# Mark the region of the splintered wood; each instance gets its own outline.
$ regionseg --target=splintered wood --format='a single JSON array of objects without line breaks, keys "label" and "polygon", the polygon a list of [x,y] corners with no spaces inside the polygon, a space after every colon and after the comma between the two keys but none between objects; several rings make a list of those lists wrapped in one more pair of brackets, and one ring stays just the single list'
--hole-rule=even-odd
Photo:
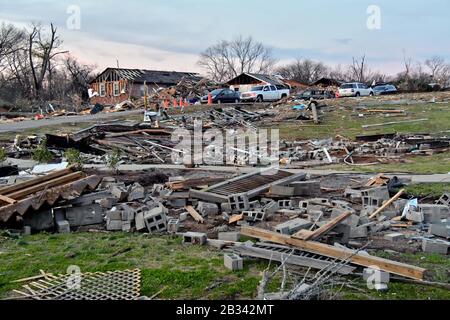
[{"label": "splintered wood", "polygon": [[204,222],[204,218],[191,206],[186,206],[185,208],[188,212],[194,219],[196,221],[199,223],[203,224]]}]

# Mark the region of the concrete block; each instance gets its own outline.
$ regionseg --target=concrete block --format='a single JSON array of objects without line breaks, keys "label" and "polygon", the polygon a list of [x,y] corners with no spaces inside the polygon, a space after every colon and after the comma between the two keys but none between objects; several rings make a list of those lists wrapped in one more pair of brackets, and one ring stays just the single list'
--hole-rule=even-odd
[{"label": "concrete block", "polygon": [[23,226],[22,231],[22,235],[27,236],[27,235],[31,235],[31,227],[29,226]]},{"label": "concrete block", "polygon": [[163,232],[167,230],[167,218],[162,207],[157,207],[152,209],[144,214],[144,218],[145,224],[147,228],[150,233],[159,232]]},{"label": "concrete block", "polygon": [[290,186],[294,188],[293,196],[301,196],[316,197],[320,195],[321,193],[320,181],[312,180],[308,180],[310,181],[300,181],[291,183]]},{"label": "concrete block", "polygon": [[197,209],[198,212],[204,217],[210,215],[216,215],[219,213],[219,209],[217,204],[213,203],[202,202],[198,202]]},{"label": "concrete block", "polygon": [[[265,205],[262,209],[262,212],[268,217],[276,213],[280,208],[278,204],[279,203],[275,201],[271,201]],[[258,211],[257,209],[256,211]]]},{"label": "concrete block", "polygon": [[56,224],[57,232],[60,233],[70,233],[70,225],[68,221],[66,220],[59,220],[61,221],[57,221]]},{"label": "concrete block", "polygon": [[114,197],[107,197],[109,198],[104,198],[99,201],[99,203],[101,207],[106,209],[110,209],[115,206],[118,202],[118,199]]},{"label": "concrete block", "polygon": [[[353,214],[343,221],[340,223],[349,225],[352,227],[357,227],[359,223],[359,216]],[[347,211],[343,209],[333,208],[331,214],[331,219],[333,219],[341,215]]]},{"label": "concrete block", "polygon": [[122,231],[125,232],[130,232],[132,228],[131,222],[129,221],[122,221]]},{"label": "concrete block", "polygon": [[392,219],[400,215],[400,212],[393,210],[386,210],[382,212],[382,215],[389,219]]},{"label": "concrete block", "polygon": [[180,222],[183,222],[187,220],[190,215],[188,212],[184,212],[180,214],[179,218]]},{"label": "concrete block", "polygon": [[349,238],[353,239],[356,238],[366,238],[368,234],[367,226],[359,226],[350,229],[350,233]]},{"label": "concrete block", "polygon": [[135,222],[136,230],[139,231],[146,229],[146,226],[144,218],[144,214],[148,211],[148,208],[146,207],[140,207],[142,208],[138,208],[135,212]]},{"label": "concrete block", "polygon": [[233,271],[242,270],[243,268],[243,259],[239,256],[235,254],[231,253],[228,253],[224,255],[224,264],[226,268]]},{"label": "concrete block", "polygon": [[145,197],[145,190],[143,186],[136,182],[130,187],[127,200],[130,202],[138,200],[146,198]]},{"label": "concrete block", "polygon": [[112,185],[111,184],[110,190],[111,194],[116,198],[117,198],[119,202],[125,200],[128,196],[128,192],[125,187],[120,186],[116,184]]},{"label": "concrete block", "polygon": [[249,201],[248,197],[245,193],[243,194],[239,194],[233,195],[228,197],[228,202],[230,206],[230,209],[232,213],[239,213],[243,211],[245,211],[249,209]]},{"label": "concrete block", "polygon": [[54,221],[53,216],[52,209],[47,209],[49,210],[44,210],[37,212],[29,212],[28,214],[24,215],[24,217],[23,221],[24,225],[30,226],[32,231],[42,231],[52,229],[54,226]]},{"label": "concrete block", "polygon": [[439,240],[423,239],[422,245],[422,249],[424,252],[431,253],[436,253],[446,255],[448,251],[449,243],[444,241]]},{"label": "concrete block", "polygon": [[183,198],[177,198],[175,199],[170,199],[168,204],[170,207],[177,208],[184,208],[187,204],[187,199]]},{"label": "concrete block", "polygon": [[117,210],[112,210],[107,212],[106,214],[106,218],[110,220],[118,220],[122,221],[122,211],[120,211],[116,209]]},{"label": "concrete block", "polygon": [[363,196],[362,198],[362,202],[364,207],[368,206],[372,206],[377,207],[377,208],[382,206],[385,199],[383,198],[377,197],[373,197]]},{"label": "concrete block", "polygon": [[262,208],[262,206],[260,202],[261,201],[256,200],[254,201],[249,202],[249,211],[254,211]]},{"label": "concrete block", "polygon": [[445,219],[450,217],[450,211],[449,207],[444,205],[424,204],[419,204],[418,208],[420,212],[422,212],[424,216],[424,222],[440,222],[441,219]]},{"label": "concrete block", "polygon": [[388,284],[390,280],[390,274],[387,272],[380,270],[369,268],[364,268],[363,271],[363,277],[364,281],[372,280],[374,284],[375,283],[381,283]]},{"label": "concrete block", "polygon": [[106,228],[109,231],[122,231],[122,221],[120,220],[111,220],[107,219]]},{"label": "concrete block", "polygon": [[422,223],[424,220],[424,215],[423,213],[419,211],[415,211],[409,210],[406,215],[406,219],[410,221],[412,221],[418,223]]},{"label": "concrete block", "polygon": [[289,209],[293,208],[292,203],[290,200],[280,200],[279,199],[278,204],[279,209]]},{"label": "concrete block", "polygon": [[401,233],[389,233],[391,234],[386,234],[383,239],[393,242],[399,241],[405,239],[405,235]]},{"label": "concrete block", "polygon": [[266,215],[264,212],[256,211],[246,211],[242,212],[244,216],[244,220],[250,222],[263,221],[266,219]]},{"label": "concrete block", "polygon": [[383,201],[387,200],[390,198],[389,193],[387,186],[380,186],[382,187],[377,187],[369,189],[363,190],[361,191],[361,195],[364,199],[364,197],[377,198],[382,200]]},{"label": "concrete block", "polygon": [[277,225],[274,227],[274,231],[280,233],[280,234],[291,235],[299,231],[304,229],[308,229],[312,226],[312,222],[310,221],[299,218],[296,218]]},{"label": "concrete block", "polygon": [[178,219],[170,219],[167,224],[167,231],[170,233],[177,233],[179,229],[180,225],[180,220]]},{"label": "concrete block", "polygon": [[446,238],[450,238],[450,225],[442,223],[443,224],[431,224],[428,231],[429,233],[430,234],[441,237]]},{"label": "concrete block", "polygon": [[347,187],[344,192],[344,196],[347,197],[349,197],[353,199],[357,199],[362,197],[362,193],[361,190],[353,189],[349,187]]},{"label": "concrete block", "polygon": [[187,232],[183,234],[183,244],[196,245],[202,245],[206,244],[207,240],[207,236],[205,233],[191,232]]},{"label": "concrete block", "polygon": [[103,211],[100,205],[96,203],[90,205],[78,207],[72,207],[66,208],[66,217],[71,227],[85,226],[103,223]]},{"label": "concrete block", "polygon": [[273,196],[288,197],[292,197],[294,194],[294,187],[283,186],[279,185],[272,185],[269,190],[269,194]]},{"label": "concrete block", "polygon": [[228,241],[238,242],[240,239],[240,233],[238,232],[219,232],[218,234],[218,238],[219,240]]}]

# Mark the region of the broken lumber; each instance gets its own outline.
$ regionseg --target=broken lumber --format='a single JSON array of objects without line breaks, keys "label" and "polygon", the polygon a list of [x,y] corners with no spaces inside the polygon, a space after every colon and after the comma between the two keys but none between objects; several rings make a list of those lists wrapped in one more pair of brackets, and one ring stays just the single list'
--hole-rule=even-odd
[{"label": "broken lumber", "polygon": [[347,218],[353,214],[350,212],[346,212],[331,220],[321,227],[315,230],[316,231],[305,230],[301,230],[295,234],[294,233],[293,238],[304,240],[311,240],[316,239],[318,238],[332,229]]},{"label": "broken lumber", "polygon": [[428,120],[426,117],[425,119],[421,119],[409,120],[404,121],[390,122],[375,124],[364,125],[361,127],[365,129],[367,128],[378,127],[382,126],[399,124],[408,123],[412,123],[428,121]]},{"label": "broken lumber", "polygon": [[16,200],[6,196],[0,195],[0,200],[9,204],[13,204],[17,202]]},{"label": "broken lumber", "polygon": [[369,219],[373,219],[374,218],[388,207],[402,195],[405,191],[405,189],[401,189],[397,194],[386,202],[372,214],[369,218]]},{"label": "broken lumber", "polygon": [[185,208],[188,212],[194,219],[196,221],[199,223],[203,224],[204,222],[204,220],[202,216],[191,206],[186,206]]},{"label": "broken lumber", "polygon": [[353,250],[344,248],[340,248],[313,241],[307,241],[290,237],[286,235],[282,235],[278,233],[254,227],[242,227],[240,231],[242,235],[251,237],[280,244],[293,246],[309,252],[320,254],[325,256],[343,260],[347,260],[351,263],[365,267],[376,266],[382,270],[390,273],[418,280],[423,280],[426,269],[390,260],[369,255],[357,252]]}]

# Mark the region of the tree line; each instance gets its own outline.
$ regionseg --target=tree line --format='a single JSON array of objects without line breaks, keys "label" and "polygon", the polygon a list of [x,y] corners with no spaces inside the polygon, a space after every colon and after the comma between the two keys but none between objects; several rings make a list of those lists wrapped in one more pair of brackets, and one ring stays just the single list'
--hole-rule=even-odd
[{"label": "tree line", "polygon": [[93,76],[94,67],[80,63],[69,52],[62,49],[62,42],[56,27],[51,23],[49,27],[45,27],[40,24],[34,24],[26,28],[19,28],[11,24],[3,23],[0,27],[0,103],[4,106],[26,106],[31,102],[43,107],[50,101],[57,101],[75,106],[80,106],[82,102],[87,99],[87,91],[88,85]]},{"label": "tree line", "polygon": [[401,89],[411,91],[426,90],[431,83],[438,84],[441,88],[448,87],[450,78],[450,65],[443,57],[435,56],[423,62],[414,61],[403,52],[403,71],[395,75],[389,75],[371,69],[368,63],[366,55],[359,57],[353,57],[349,65],[329,66],[322,62],[309,59],[298,59],[286,65],[279,66],[273,54],[273,50],[262,43],[255,40],[251,37],[244,38],[240,36],[231,41],[223,40],[205,50],[200,56],[198,65],[204,68],[210,78],[216,81],[221,82],[231,79],[244,72],[248,73],[271,74],[279,75],[286,79],[295,80],[304,84],[310,84],[323,77],[347,82],[354,81],[370,84],[385,82],[392,82],[398,85]]}]

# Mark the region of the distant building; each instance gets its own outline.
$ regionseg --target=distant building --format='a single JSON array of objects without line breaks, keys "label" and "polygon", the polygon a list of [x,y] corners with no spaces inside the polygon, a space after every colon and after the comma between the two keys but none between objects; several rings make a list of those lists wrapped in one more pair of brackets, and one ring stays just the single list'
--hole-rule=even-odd
[{"label": "distant building", "polygon": [[147,88],[149,94],[155,91],[152,89],[165,88],[177,85],[183,78],[189,78],[198,81],[202,78],[196,73],[181,72],[148,70],[136,69],[107,68],[94,79],[90,84],[92,96],[90,100],[92,104],[98,103],[106,105],[113,105],[130,99],[143,97]]},{"label": "distant building", "polygon": [[319,79],[318,80],[311,84],[311,86],[316,87],[324,87],[322,88],[331,87],[338,87],[344,82],[339,80],[328,78],[324,77]]},{"label": "distant building", "polygon": [[243,73],[225,83],[230,86],[230,89],[237,91],[243,92],[250,91],[252,87],[260,85],[280,85],[285,86],[283,80],[276,76],[267,75],[250,73]]}]

